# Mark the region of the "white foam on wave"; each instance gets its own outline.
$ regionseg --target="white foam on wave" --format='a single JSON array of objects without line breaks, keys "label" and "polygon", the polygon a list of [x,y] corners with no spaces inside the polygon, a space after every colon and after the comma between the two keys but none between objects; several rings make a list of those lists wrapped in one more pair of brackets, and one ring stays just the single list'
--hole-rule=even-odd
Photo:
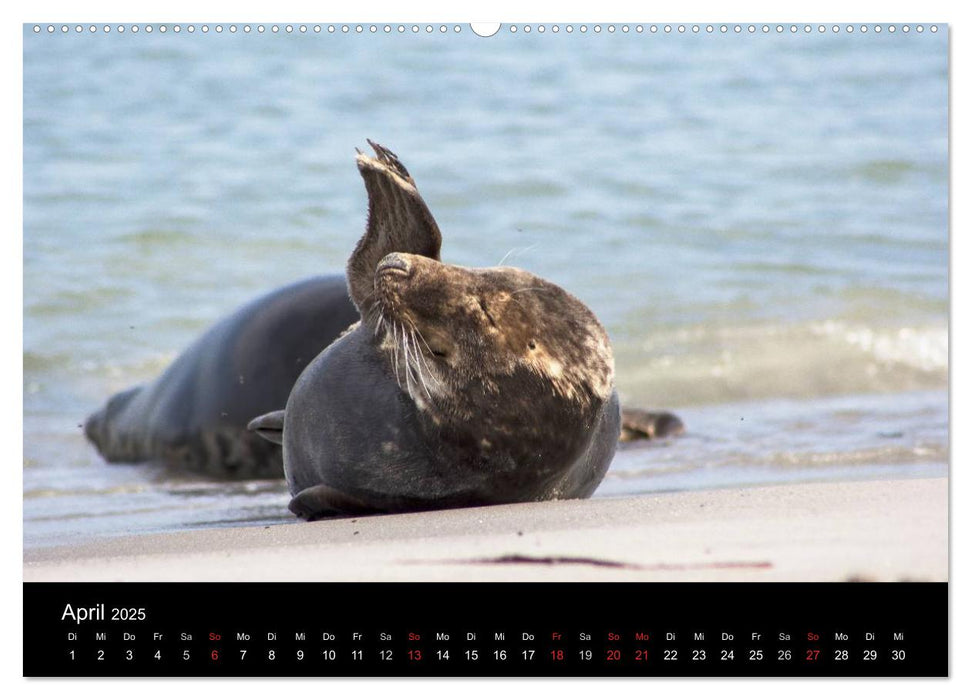
[{"label": "white foam on wave", "polygon": [[902,364],[925,372],[948,371],[949,330],[945,327],[909,327],[878,329],[831,320],[812,325],[813,333],[832,339],[839,340],[870,355],[879,362],[887,364]]},{"label": "white foam on wave", "polygon": [[736,326],[697,325],[658,332],[634,343],[614,343],[618,382],[623,397],[630,401],[679,405],[786,397],[806,397],[938,389],[946,386],[948,378],[948,334],[947,325],[880,325],[842,320],[827,320],[796,324],[767,323]]}]

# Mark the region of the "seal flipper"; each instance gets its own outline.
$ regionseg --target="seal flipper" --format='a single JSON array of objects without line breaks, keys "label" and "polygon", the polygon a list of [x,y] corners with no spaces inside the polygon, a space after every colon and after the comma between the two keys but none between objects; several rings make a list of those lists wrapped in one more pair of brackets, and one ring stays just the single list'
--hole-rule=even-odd
[{"label": "seal flipper", "polygon": [[645,439],[649,440],[676,436],[685,432],[684,424],[678,416],[668,412],[653,412],[640,409],[622,408],[622,428],[619,442],[626,442]]},{"label": "seal flipper", "polygon": [[367,228],[348,261],[347,276],[350,296],[365,319],[372,303],[375,270],[378,264],[387,254],[395,252],[419,255],[436,260],[440,260],[441,233],[435,220],[419,192],[413,179],[394,153],[380,145],[368,140],[377,157],[367,156],[359,151],[356,160],[368,194],[368,213]]},{"label": "seal flipper", "polygon": [[285,415],[285,410],[278,410],[255,418],[248,423],[247,430],[255,432],[261,437],[275,444],[282,445],[283,441],[283,434]]},{"label": "seal flipper", "polygon": [[385,512],[371,506],[366,503],[344,493],[322,484],[302,490],[290,500],[289,510],[299,517],[310,521],[333,515],[348,515],[378,513]]}]

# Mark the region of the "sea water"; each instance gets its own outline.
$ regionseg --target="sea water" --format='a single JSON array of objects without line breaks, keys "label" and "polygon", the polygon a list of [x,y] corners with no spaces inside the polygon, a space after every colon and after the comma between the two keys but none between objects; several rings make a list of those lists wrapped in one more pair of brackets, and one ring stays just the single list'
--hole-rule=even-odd
[{"label": "sea water", "polygon": [[684,437],[620,449],[597,497],[754,484],[946,475],[948,460],[948,77],[946,28],[936,33],[756,32],[622,32],[503,32],[488,40],[463,32],[371,32],[231,32],[218,33],[40,32],[24,29],[24,541],[29,548],[103,536],[291,520],[283,481],[216,482],[147,465],[107,465],[83,437],[81,425],[112,393],[153,378],[214,321],[267,290],[313,275],[341,270],[365,226],[366,196],[352,156],[370,137],[397,152],[416,180],[443,232],[443,260],[471,266],[517,265],[554,281],[590,305],[612,335],[620,396],[627,405],[675,410],[687,424]]}]

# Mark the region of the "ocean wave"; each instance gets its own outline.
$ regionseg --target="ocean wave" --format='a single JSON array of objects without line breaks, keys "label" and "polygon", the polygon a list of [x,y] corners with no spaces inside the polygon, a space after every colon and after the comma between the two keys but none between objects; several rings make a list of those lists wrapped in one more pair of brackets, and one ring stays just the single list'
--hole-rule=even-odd
[{"label": "ocean wave", "polygon": [[814,332],[822,336],[845,342],[871,356],[878,362],[904,364],[926,372],[947,371],[948,365],[949,334],[947,327],[904,327],[889,329],[876,329],[857,324],[850,324],[839,321],[828,320],[812,326]]},{"label": "ocean wave", "polygon": [[67,353],[57,352],[23,351],[23,367],[25,376],[35,381],[49,379],[55,375],[60,376],[64,374],[76,377],[137,380],[141,381],[158,375],[172,363],[176,356],[174,352],[159,353],[152,352],[125,359],[107,357],[91,358],[78,358]]},{"label": "ocean wave", "polygon": [[617,383],[623,397],[638,404],[671,406],[769,398],[805,398],[861,393],[880,393],[947,388],[949,375],[947,325],[880,327],[838,320],[825,320],[800,324],[750,324],[732,327],[700,325],[662,330],[645,339],[616,342]]}]

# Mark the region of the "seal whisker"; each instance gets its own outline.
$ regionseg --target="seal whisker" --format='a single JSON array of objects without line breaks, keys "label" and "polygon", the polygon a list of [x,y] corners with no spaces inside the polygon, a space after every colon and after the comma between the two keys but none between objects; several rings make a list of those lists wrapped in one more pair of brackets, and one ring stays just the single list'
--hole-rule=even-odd
[{"label": "seal whisker", "polygon": [[378,311],[378,305],[375,305],[368,309],[365,317],[366,325],[370,325]]},{"label": "seal whisker", "polygon": [[496,265],[496,267],[500,267],[511,254],[516,251],[516,247],[513,247],[502,257]]},{"label": "seal whisker", "polygon": [[418,385],[422,384],[425,391],[429,396],[427,386],[424,386],[424,382],[420,368],[417,360],[416,351],[413,338],[408,344],[409,356],[409,366],[412,370],[414,382],[417,390]]},{"label": "seal whisker", "polygon": [[413,369],[411,365],[411,360],[408,351],[408,337],[404,325],[402,325],[402,343],[404,359],[405,373],[407,388],[407,392],[412,400],[415,400],[415,396],[412,389],[412,377]]},{"label": "seal whisker", "polygon": [[434,353],[427,342],[424,338],[422,333],[416,328],[418,327],[413,327],[413,329],[417,334],[417,336],[421,341],[423,343],[429,354],[434,354]]},{"label": "seal whisker", "polygon": [[431,399],[431,395],[424,378],[424,375],[421,368],[421,354],[417,344],[417,339],[415,335],[416,328],[412,327],[411,333],[413,350],[415,359],[415,366],[418,376],[428,398]]},{"label": "seal whisker", "polygon": [[409,365],[413,368],[416,387],[420,383],[426,394],[430,399],[430,394],[425,383],[419,360],[420,352],[416,346],[413,331],[411,333],[411,340],[409,344],[409,350],[411,357],[409,360]]},{"label": "seal whisker", "polygon": [[396,382],[400,389],[401,383],[398,367],[398,352],[397,329],[397,323],[393,321],[392,324],[392,337],[393,341],[392,356]]},{"label": "seal whisker", "polygon": [[[383,328],[384,320],[385,322],[383,308],[381,308],[374,328],[374,335],[375,337],[380,333]],[[375,309],[379,308],[376,305]]]},{"label": "seal whisker", "polygon": [[529,246],[521,248],[514,247],[507,252],[497,264],[496,267],[502,266],[505,261],[508,257],[514,253],[519,254],[527,252],[536,247],[539,243],[535,243]]},{"label": "seal whisker", "polygon": [[417,388],[419,381],[417,369],[413,354],[415,352],[411,342],[410,331],[408,331],[409,334],[406,338],[406,353],[409,370]]},{"label": "seal whisker", "polygon": [[402,388],[411,396],[410,381],[410,377],[407,354],[405,347],[405,330],[403,322],[401,328],[401,339],[396,349],[400,349],[401,354],[401,358],[400,362],[403,368],[405,379],[405,384]]},{"label": "seal whisker", "polygon": [[363,317],[366,326],[375,326],[375,334],[376,336],[381,326],[380,319],[376,324],[374,322],[375,317],[380,315],[383,319],[384,311],[384,304],[379,300],[378,302],[367,307],[366,315]]},{"label": "seal whisker", "polygon": [[[432,374],[427,362],[423,356],[419,355],[420,360],[419,360],[422,365],[424,365],[425,369],[429,376],[429,381],[431,381],[433,385],[437,385],[438,379]],[[429,393],[429,399],[431,397],[428,389],[426,385],[426,393]],[[423,377],[423,384],[425,381]]]},{"label": "seal whisker", "polygon": [[368,302],[375,296],[377,292],[377,288],[372,288],[372,291],[361,299],[360,304],[360,308],[363,309],[368,308]]},{"label": "seal whisker", "polygon": [[[429,367],[427,359],[424,354],[419,352],[418,356],[432,380],[434,384],[439,381]],[[429,354],[434,354],[434,353],[418,328],[413,326],[413,330],[424,345]],[[416,340],[416,347],[417,345],[417,339]]]}]

